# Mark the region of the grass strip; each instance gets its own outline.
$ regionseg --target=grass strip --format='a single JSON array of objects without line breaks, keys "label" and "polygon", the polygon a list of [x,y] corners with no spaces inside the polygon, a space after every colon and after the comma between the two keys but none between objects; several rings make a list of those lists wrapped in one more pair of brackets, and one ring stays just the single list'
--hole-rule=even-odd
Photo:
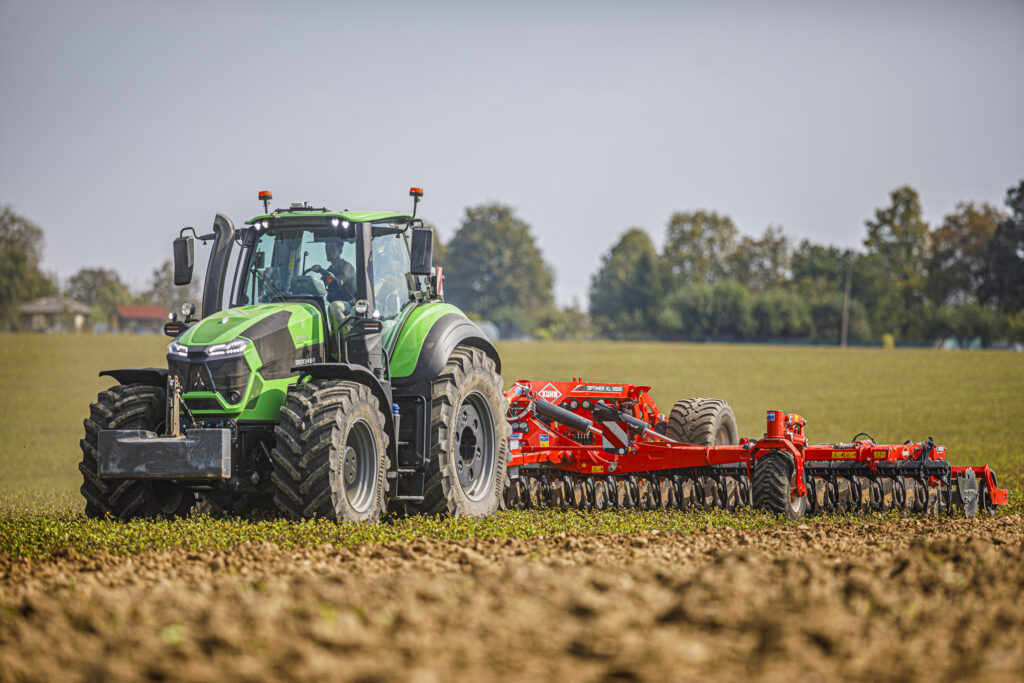
[{"label": "grass strip", "polygon": [[741,509],[730,513],[720,510],[605,511],[598,513],[546,510],[500,512],[495,517],[478,519],[418,516],[392,519],[379,524],[338,523],[325,520],[290,521],[284,520],[255,521],[197,516],[174,520],[138,520],[127,522],[88,519],[76,512],[34,513],[11,511],[0,514],[0,553],[14,558],[44,558],[66,554],[69,550],[86,555],[101,553],[122,557],[145,552],[225,550],[247,543],[269,542],[285,549],[331,544],[338,546],[423,540],[456,541],[477,538],[533,538],[560,534],[575,535],[620,534],[654,531],[686,533],[705,528],[726,528],[753,530],[801,524],[870,523],[899,518],[899,514],[820,515],[797,523],[760,511]]}]

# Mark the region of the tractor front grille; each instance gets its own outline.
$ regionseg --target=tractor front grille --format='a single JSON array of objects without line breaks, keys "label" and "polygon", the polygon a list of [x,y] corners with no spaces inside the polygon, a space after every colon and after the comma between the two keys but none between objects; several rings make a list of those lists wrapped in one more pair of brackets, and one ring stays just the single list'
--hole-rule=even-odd
[{"label": "tractor front grille", "polygon": [[[191,358],[184,360],[167,358],[170,373],[177,376],[185,393],[191,392],[210,391],[219,393],[230,403],[238,403],[245,390],[251,373],[244,357],[239,357],[220,359]],[[233,401],[231,397],[232,393],[237,393],[238,399]]]}]

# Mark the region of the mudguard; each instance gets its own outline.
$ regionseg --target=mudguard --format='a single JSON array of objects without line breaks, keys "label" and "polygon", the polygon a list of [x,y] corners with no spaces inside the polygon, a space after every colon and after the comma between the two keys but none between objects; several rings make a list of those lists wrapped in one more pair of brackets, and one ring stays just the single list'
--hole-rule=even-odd
[{"label": "mudguard", "polygon": [[436,378],[443,370],[456,347],[462,345],[480,349],[493,361],[497,372],[501,374],[501,363],[497,350],[475,323],[460,314],[450,313],[438,318],[426,336],[420,350],[416,366],[412,373],[406,377],[396,378],[395,383],[405,386]]},{"label": "mudguard", "polygon": [[122,385],[133,384],[140,384],[164,389],[167,385],[167,379],[169,372],[167,368],[124,368],[120,369],[103,370],[99,373],[99,377],[108,376],[112,378]]}]

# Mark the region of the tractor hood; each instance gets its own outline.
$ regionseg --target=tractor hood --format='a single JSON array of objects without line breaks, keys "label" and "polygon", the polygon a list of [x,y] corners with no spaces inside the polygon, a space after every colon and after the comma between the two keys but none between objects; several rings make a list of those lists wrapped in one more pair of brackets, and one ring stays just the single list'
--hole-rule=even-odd
[{"label": "tractor hood", "polygon": [[179,338],[179,343],[191,347],[226,343],[242,337],[255,343],[257,338],[276,331],[296,328],[295,346],[304,346],[315,341],[321,341],[322,332],[316,333],[316,340],[311,339],[311,328],[321,327],[319,311],[312,305],[300,303],[276,303],[238,307],[220,311],[194,325]]},{"label": "tractor hood", "polygon": [[294,367],[320,362],[324,355],[323,323],[320,312],[312,304],[283,302],[234,308],[221,311],[195,324],[170,345],[168,357],[170,371],[181,379],[185,396],[194,410],[228,412],[244,411],[239,419],[264,419],[275,414],[277,406],[262,406],[263,400],[276,382],[294,381]]},{"label": "tractor hood", "polygon": [[[294,366],[319,361],[323,354],[324,342],[321,315],[317,308],[308,303],[280,303],[246,306],[223,310],[193,326],[179,338],[178,343],[187,347],[189,358],[199,355],[216,355],[212,347],[242,340],[250,341],[257,354],[255,371],[259,369],[265,380],[290,375]],[[231,350],[236,354],[242,352]]]}]

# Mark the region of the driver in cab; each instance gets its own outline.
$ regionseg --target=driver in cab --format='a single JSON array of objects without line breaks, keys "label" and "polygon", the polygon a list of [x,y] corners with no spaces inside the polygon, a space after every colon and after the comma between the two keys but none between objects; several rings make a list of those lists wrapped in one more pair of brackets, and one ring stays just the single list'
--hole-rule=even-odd
[{"label": "driver in cab", "polygon": [[345,316],[356,297],[356,281],[357,271],[353,264],[342,256],[343,247],[341,239],[336,238],[324,241],[325,250],[328,265],[324,267],[317,265],[310,268],[320,275],[327,291],[327,299],[331,304],[331,309],[340,309],[335,312],[341,314],[340,318]]}]

